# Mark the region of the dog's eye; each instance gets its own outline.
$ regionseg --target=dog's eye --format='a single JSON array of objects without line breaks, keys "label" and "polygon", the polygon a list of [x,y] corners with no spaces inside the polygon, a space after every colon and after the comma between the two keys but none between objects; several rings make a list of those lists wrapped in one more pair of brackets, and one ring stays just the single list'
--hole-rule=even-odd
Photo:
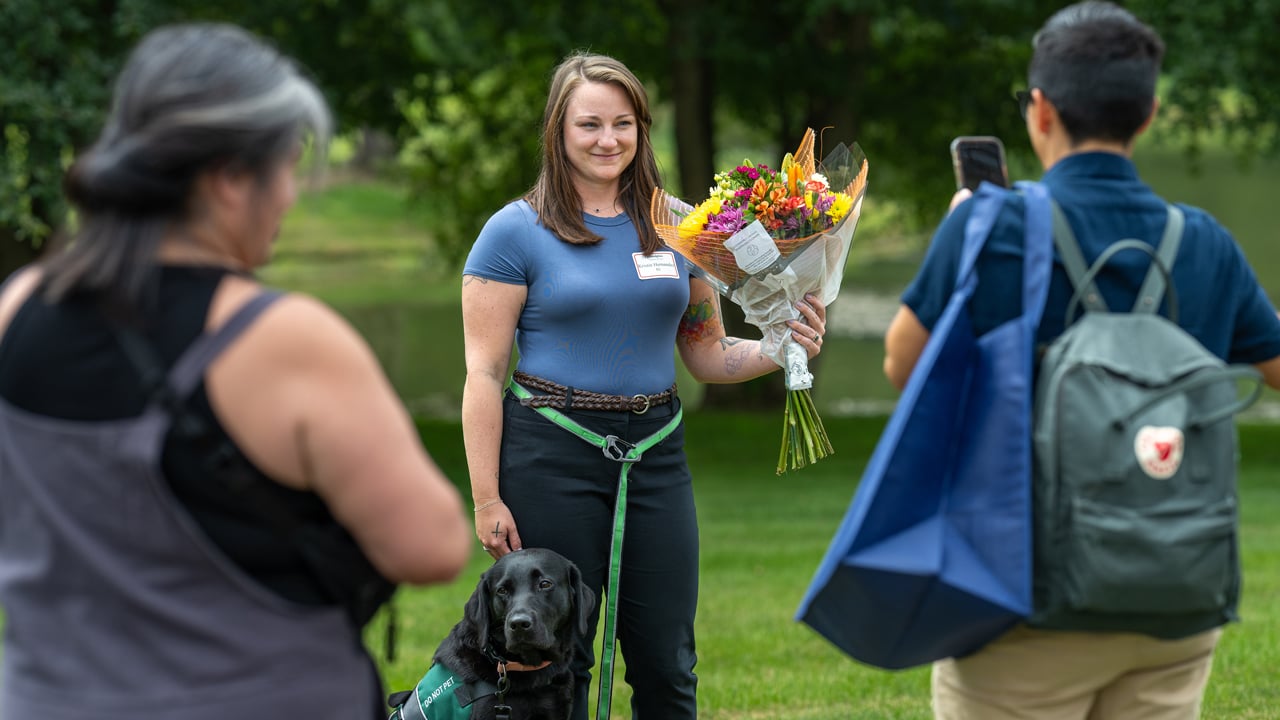
[{"label": "dog's eye", "polygon": [[551,580],[547,579],[542,579],[539,583],[539,589],[544,590],[548,590],[552,588],[554,584]]},{"label": "dog's eye", "polygon": [[497,596],[502,597],[506,597],[510,593],[509,589],[505,586],[499,586],[494,591]]}]

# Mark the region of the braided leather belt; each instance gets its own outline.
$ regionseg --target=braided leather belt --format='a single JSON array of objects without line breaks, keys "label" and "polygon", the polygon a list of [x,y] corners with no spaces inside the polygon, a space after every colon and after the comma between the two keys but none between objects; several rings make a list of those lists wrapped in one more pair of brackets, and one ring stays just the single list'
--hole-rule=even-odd
[{"label": "braided leather belt", "polygon": [[548,407],[560,410],[578,409],[583,410],[628,411],[638,414],[643,414],[653,407],[670,403],[677,395],[676,385],[663,392],[649,395],[639,394],[632,396],[602,394],[561,385],[545,379],[517,371],[511,376],[515,382],[528,389],[548,393],[520,400],[522,405],[533,408]]}]

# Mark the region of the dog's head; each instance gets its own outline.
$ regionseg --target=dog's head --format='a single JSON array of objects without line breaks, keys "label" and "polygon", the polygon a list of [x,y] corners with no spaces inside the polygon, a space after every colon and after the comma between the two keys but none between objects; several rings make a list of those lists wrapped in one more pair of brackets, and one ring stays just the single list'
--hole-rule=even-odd
[{"label": "dog's head", "polygon": [[582,582],[580,572],[574,564],[556,552],[541,548],[530,548],[513,552],[503,556],[482,575],[475,591],[466,606],[466,615],[482,645],[490,645],[507,660],[536,664],[546,660],[557,662],[566,660],[572,651],[572,639],[587,633],[595,602],[595,593]]}]

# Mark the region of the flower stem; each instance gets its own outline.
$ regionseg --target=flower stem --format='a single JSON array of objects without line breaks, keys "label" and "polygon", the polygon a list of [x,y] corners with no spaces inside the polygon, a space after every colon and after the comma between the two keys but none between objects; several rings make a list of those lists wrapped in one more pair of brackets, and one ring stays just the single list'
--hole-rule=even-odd
[{"label": "flower stem", "polygon": [[824,426],[813,402],[809,389],[788,391],[784,416],[783,436],[777,469],[779,475],[789,469],[794,470],[805,466],[834,453]]}]

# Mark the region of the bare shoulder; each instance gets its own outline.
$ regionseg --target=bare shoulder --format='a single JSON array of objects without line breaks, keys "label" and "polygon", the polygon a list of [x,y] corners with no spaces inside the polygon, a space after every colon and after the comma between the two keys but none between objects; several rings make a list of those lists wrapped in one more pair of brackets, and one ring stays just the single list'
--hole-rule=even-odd
[{"label": "bare shoulder", "polygon": [[28,266],[17,271],[8,281],[3,293],[0,297],[0,334],[4,331],[20,307],[30,296],[42,277],[42,272],[37,266]]},{"label": "bare shoulder", "polygon": [[[255,349],[254,355],[265,355],[272,359],[286,360],[291,364],[365,361],[372,356],[363,338],[341,314],[317,298],[302,293],[286,292],[265,311],[246,335],[247,345]],[[262,286],[251,280],[237,278],[228,280],[220,289],[209,318],[209,326],[216,327],[227,321],[234,312],[263,290]]]}]

